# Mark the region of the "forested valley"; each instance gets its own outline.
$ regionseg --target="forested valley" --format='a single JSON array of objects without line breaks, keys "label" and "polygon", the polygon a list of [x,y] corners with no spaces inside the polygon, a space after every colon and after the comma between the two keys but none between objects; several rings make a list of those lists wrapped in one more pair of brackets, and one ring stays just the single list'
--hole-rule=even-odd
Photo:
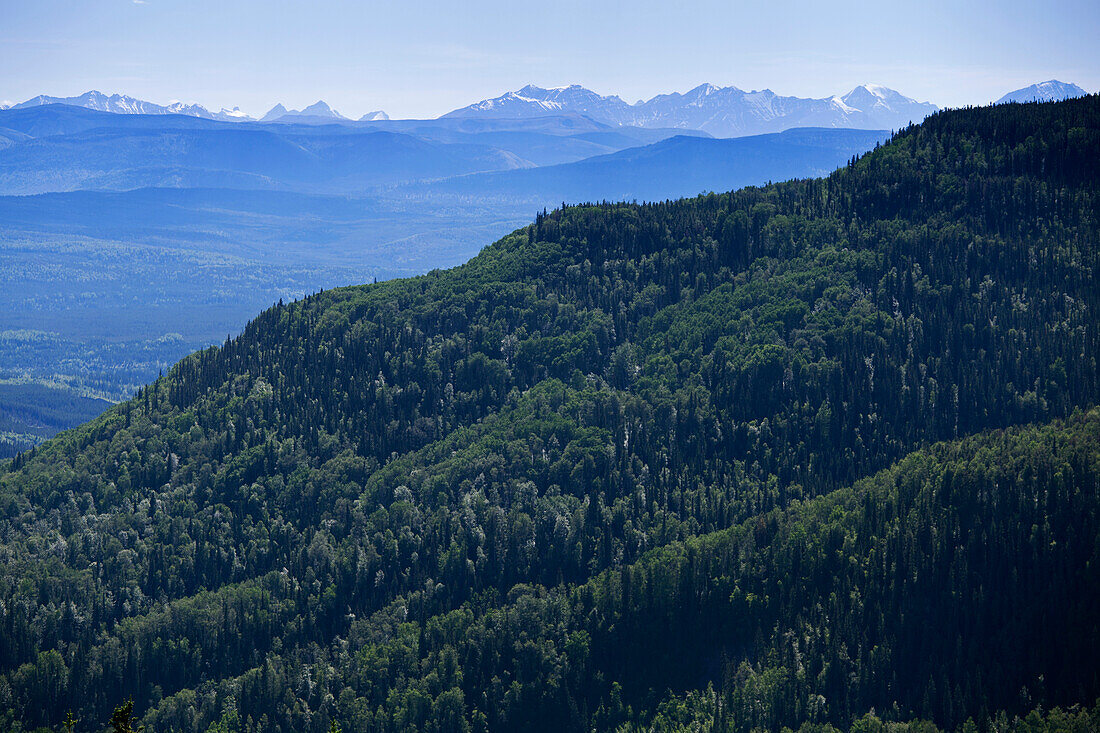
[{"label": "forested valley", "polygon": [[417,277],[323,292],[264,311],[236,339],[193,355],[105,415],[0,464],[0,727],[14,731],[63,730],[67,712],[78,731],[99,731],[127,700],[149,733],[522,730],[1089,731],[1100,725],[1100,288],[1100,96],[1054,103],[1002,105],[937,113],[829,176],[653,204],[591,204],[546,212],[462,266]]}]

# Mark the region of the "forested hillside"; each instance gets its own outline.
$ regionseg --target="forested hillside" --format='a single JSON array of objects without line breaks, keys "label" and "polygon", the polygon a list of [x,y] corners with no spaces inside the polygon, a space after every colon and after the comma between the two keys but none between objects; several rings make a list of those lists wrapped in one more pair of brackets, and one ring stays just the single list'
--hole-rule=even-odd
[{"label": "forested hillside", "polygon": [[[602,204],[547,212],[460,267],[415,278],[326,292],[263,312],[237,339],[187,358],[132,400],[8,463],[0,476],[0,703],[6,727],[58,726],[69,708],[93,731],[129,696],[153,731],[327,731],[334,720],[346,730],[610,729],[623,725],[733,729],[827,723],[844,728],[925,718],[944,728],[1094,701],[1100,695],[1099,418],[1099,373],[1100,97],[1053,104],[1005,105],[937,114],[831,176],[653,205]],[[1085,730],[1096,711],[1068,715]]]},{"label": "forested hillside", "polygon": [[[98,416],[105,408],[83,398],[123,401],[184,356],[219,342],[277,299],[294,300],[320,289],[417,274],[466,262],[490,242],[525,224],[543,207],[594,200],[661,200],[789,178],[825,175],[887,138],[888,133],[845,129],[798,130],[778,135],[720,141],[694,131],[607,126],[577,115],[516,119],[383,120],[356,124],[296,116],[274,123],[216,121],[174,114],[114,114],[58,104],[0,111],[0,194],[0,233],[0,381],[31,386],[31,412],[42,413],[61,401],[70,405],[59,420],[36,420],[19,396],[1,393],[0,460]],[[545,174],[515,178],[477,175],[506,168],[549,167]]]}]

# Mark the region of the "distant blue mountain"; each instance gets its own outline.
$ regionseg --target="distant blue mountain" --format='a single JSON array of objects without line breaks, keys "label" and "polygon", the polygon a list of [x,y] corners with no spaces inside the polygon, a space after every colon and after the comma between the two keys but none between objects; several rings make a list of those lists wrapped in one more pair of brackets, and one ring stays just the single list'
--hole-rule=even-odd
[{"label": "distant blue mountain", "polygon": [[779,133],[728,139],[677,136],[646,146],[636,147],[567,164],[512,171],[468,175],[424,185],[411,185],[405,189],[480,198],[497,197],[512,201],[525,200],[537,205],[609,200],[661,200],[693,195],[706,191],[722,191],[779,180],[821,176],[832,171],[891,137],[888,131],[800,128]]},{"label": "distant blue mountain", "polygon": [[[261,122],[308,121],[323,123],[338,121],[349,121],[348,118],[333,109],[322,100],[301,110],[289,110],[281,104],[277,104],[260,119]],[[381,119],[387,119],[384,112],[378,112],[374,115],[382,115]]]},{"label": "distant blue mountain", "polygon": [[255,123],[222,123],[179,116],[112,115],[68,106],[48,106],[0,111],[0,136],[9,142],[0,151],[0,193],[21,194],[84,189],[120,190],[147,187],[219,187],[341,192],[361,191],[375,186],[425,178],[439,178],[480,171],[527,167],[534,165],[514,152],[479,143],[444,144],[412,135],[370,128],[308,125],[262,125]]},{"label": "distant blue mountain", "polygon": [[419,190],[542,200],[545,194],[561,200],[665,198],[693,194],[705,189],[722,190],[771,179],[812,176],[828,172],[885,137],[884,132],[802,127],[784,133],[720,140],[699,135],[668,137],[673,131],[610,126],[582,117],[555,117],[513,121],[454,118],[430,121],[381,121],[351,125],[227,123],[185,116],[115,115],[61,104],[0,111],[0,195],[79,190],[127,190],[152,187],[279,190],[325,193],[363,193],[383,187],[429,180],[416,186]]},{"label": "distant blue mountain", "polygon": [[253,122],[230,123],[179,115],[112,114],[68,105],[52,104],[0,111],[0,194],[21,194],[76,190],[122,190],[146,187],[202,187],[276,189],[323,192],[361,192],[369,188],[425,178],[435,179],[481,171],[503,170],[576,161],[664,139],[678,131],[610,126],[576,115],[513,121],[463,119],[376,121],[360,123],[322,124],[318,117],[285,116],[276,124]]},{"label": "distant blue mountain", "polygon": [[67,135],[97,128],[126,130],[211,129],[244,127],[248,123],[230,123],[191,116],[173,114],[168,115],[118,114],[57,103],[27,107],[14,107],[0,111],[0,127],[19,131],[32,137]]},{"label": "distant blue mountain", "polygon": [[1019,102],[1043,102],[1058,101],[1087,95],[1086,91],[1076,84],[1062,82],[1055,79],[1031,85],[1008,93],[1000,98],[996,103]]}]

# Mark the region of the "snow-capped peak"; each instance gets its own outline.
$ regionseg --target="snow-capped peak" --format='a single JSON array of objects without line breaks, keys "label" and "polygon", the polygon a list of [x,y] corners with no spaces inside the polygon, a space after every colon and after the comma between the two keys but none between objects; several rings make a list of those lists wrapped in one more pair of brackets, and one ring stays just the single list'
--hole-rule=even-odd
[{"label": "snow-capped peak", "polygon": [[997,103],[1015,102],[1056,101],[1088,95],[1084,89],[1073,83],[1067,83],[1052,79],[1009,92],[1000,98]]},{"label": "snow-capped peak", "polygon": [[528,84],[518,90],[507,92],[495,98],[487,99],[449,113],[443,117],[474,117],[525,118],[567,113],[586,115],[601,120],[609,116],[615,120],[614,124],[625,124],[626,120],[622,113],[631,107],[617,96],[603,96],[577,84],[547,88]]}]

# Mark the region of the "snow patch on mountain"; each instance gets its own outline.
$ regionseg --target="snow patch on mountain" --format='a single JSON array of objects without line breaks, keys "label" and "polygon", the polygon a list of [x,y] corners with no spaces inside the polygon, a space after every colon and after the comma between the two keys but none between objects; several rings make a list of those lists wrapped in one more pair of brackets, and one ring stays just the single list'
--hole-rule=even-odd
[{"label": "snow patch on mountain", "polygon": [[214,115],[217,119],[234,120],[250,120],[253,118],[241,111],[239,107],[235,107],[230,110],[223,107],[221,110]]}]

